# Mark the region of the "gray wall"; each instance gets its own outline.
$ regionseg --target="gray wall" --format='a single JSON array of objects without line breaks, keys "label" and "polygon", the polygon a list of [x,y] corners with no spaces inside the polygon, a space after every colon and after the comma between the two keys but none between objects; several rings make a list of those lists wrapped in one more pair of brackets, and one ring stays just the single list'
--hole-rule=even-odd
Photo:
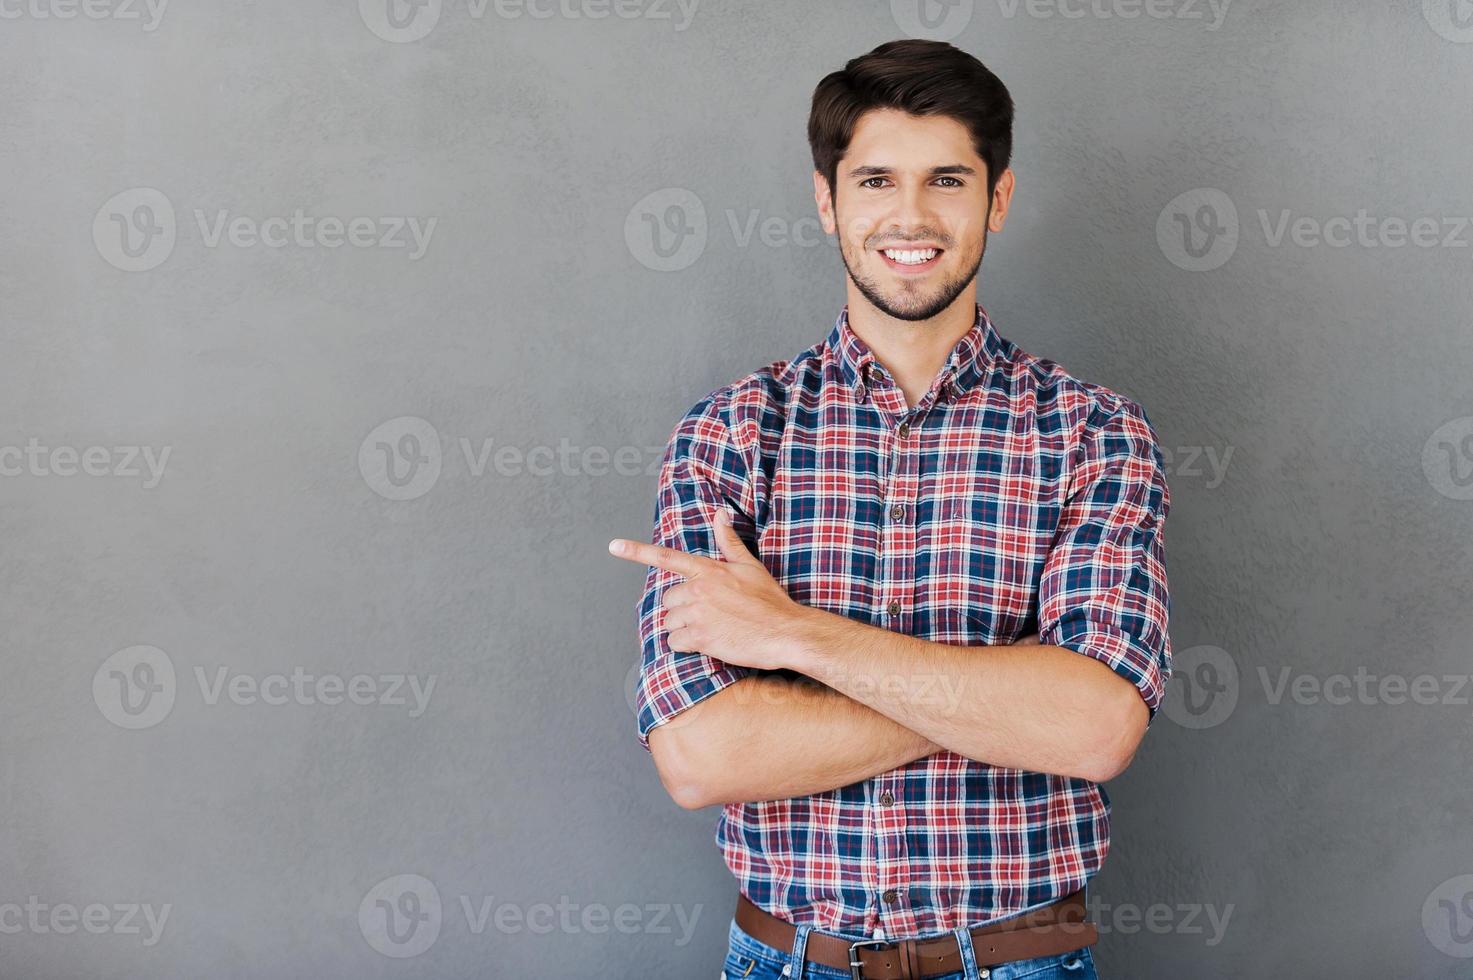
[{"label": "gray wall", "polygon": [[[636,739],[630,697],[641,570],[606,555],[607,538],[648,533],[657,459],[677,417],[708,390],[821,339],[843,302],[842,266],[814,225],[804,123],[812,85],[846,59],[905,32],[953,38],[1001,75],[1018,101],[1015,210],[984,265],[982,298],[1005,337],[1144,403],[1172,460],[1168,547],[1177,671],[1167,708],[1130,771],[1112,784],[1115,847],[1094,887],[1101,972],[1111,978],[1470,975],[1473,867],[1467,774],[1473,437],[1470,134],[1473,27],[1459,28],[1456,4],[1170,0],[961,0],[927,28],[911,3],[564,2],[563,6],[435,0],[397,28],[379,1],[226,3],[6,0],[0,20],[0,428],[4,684],[0,686],[0,976],[715,977],[735,892],[710,836],[717,811],[683,812],[668,800]],[[652,249],[644,216],[683,213],[698,233],[671,256]],[[418,917],[418,932],[387,935],[382,900]]]}]

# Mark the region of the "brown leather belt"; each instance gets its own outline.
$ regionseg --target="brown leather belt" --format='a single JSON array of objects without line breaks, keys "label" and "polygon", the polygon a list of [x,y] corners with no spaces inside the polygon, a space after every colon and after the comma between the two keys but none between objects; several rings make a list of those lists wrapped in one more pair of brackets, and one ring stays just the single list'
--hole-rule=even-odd
[{"label": "brown leather belt", "polygon": [[[962,953],[955,936],[947,933],[923,939],[855,941],[815,930],[808,935],[805,960],[839,969],[849,969],[854,980],[921,980],[963,970]],[[989,967],[1016,960],[1057,955],[1096,944],[1099,935],[1094,924],[1086,921],[1085,893],[1082,889],[1058,901],[1015,917],[970,930],[977,967]],[[792,950],[795,933],[794,926],[768,913],[740,893],[734,918],[739,928],[758,941],[781,950]]]}]

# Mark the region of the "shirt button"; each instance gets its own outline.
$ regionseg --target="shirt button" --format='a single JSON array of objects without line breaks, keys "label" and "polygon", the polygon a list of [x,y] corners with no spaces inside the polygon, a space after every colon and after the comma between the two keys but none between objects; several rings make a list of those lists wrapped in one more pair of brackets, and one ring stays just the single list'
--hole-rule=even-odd
[{"label": "shirt button", "polygon": [[887,904],[894,904],[897,902],[898,896],[895,889],[887,889],[881,896],[883,901]]},{"label": "shirt button", "polygon": [[888,807],[894,803],[894,795],[889,791],[884,791],[879,798],[880,805]]},{"label": "shirt button", "polygon": [[898,428],[898,434],[900,438],[904,438],[908,436],[910,430],[910,426],[909,422],[902,422]]},{"label": "shirt button", "polygon": [[901,605],[899,601],[891,601],[886,609],[891,616],[898,616],[901,609]]},{"label": "shirt button", "polygon": [[903,518],[905,512],[904,510],[904,506],[900,504],[896,504],[891,507],[890,515],[891,519],[897,521]]}]

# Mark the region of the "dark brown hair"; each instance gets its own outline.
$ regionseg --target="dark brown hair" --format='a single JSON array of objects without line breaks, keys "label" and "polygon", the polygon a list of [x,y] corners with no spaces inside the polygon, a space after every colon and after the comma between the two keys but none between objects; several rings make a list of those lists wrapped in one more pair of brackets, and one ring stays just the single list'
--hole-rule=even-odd
[{"label": "dark brown hair", "polygon": [[1007,168],[1011,154],[1014,105],[1006,86],[975,57],[949,43],[918,39],[888,41],[823,78],[814,91],[807,131],[815,169],[825,176],[834,195],[837,168],[860,116],[871,109],[894,108],[916,115],[942,115],[954,118],[969,128],[977,154],[986,162],[989,200],[1001,173]]}]

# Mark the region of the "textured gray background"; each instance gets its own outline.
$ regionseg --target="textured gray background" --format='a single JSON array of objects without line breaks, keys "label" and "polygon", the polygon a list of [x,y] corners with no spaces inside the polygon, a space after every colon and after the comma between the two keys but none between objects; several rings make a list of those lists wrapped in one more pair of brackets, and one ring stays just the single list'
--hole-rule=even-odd
[{"label": "textured gray background", "polygon": [[[596,0],[526,9],[449,0],[396,33],[373,2],[207,2],[97,7],[74,18],[61,0],[0,4],[0,431],[4,683],[0,685],[0,977],[716,977],[735,891],[710,837],[717,811],[683,812],[667,799],[636,737],[629,699],[642,571],[606,555],[608,538],[649,532],[656,457],[680,414],[710,389],[820,340],[845,296],[837,251],[815,238],[804,119],[816,80],[881,41],[928,30],[904,2],[700,3],[693,13],[643,0],[601,19]],[[1134,19],[1130,0],[1050,5],[977,0],[933,9],[939,28],[998,72],[1018,101],[1014,214],[984,263],[981,298],[1006,337],[1143,403],[1173,459],[1168,546],[1178,671],[1168,705],[1130,771],[1112,784],[1115,848],[1091,892],[1104,933],[1096,956],[1105,977],[1473,977],[1469,749],[1469,568],[1473,230],[1437,247],[1273,243],[1280,217],[1335,218],[1437,222],[1439,240],[1473,212],[1473,29],[1460,29],[1458,3],[1232,2],[1218,23],[1204,1],[1166,0]],[[219,211],[259,222],[300,210],[309,218],[438,219],[426,249],[239,245],[210,237]],[[436,677],[427,706],[321,703],[310,690],[279,705],[202,691],[222,669],[253,681],[284,674]],[[395,945],[375,932],[379,897],[425,887],[441,899],[438,938]],[[707,227],[666,271],[640,229],[695,198]],[[1238,237],[1197,270],[1170,233],[1205,202],[1229,230],[1235,207]],[[176,685],[124,710],[119,675],[140,682],[138,645]],[[1330,703],[1315,687],[1360,670],[1372,677],[1370,702]],[[374,468],[383,444],[424,460],[404,488]],[[1435,704],[1401,703],[1376,682],[1433,675]],[[161,937],[127,931],[128,903],[170,907]],[[128,475],[127,446],[169,453],[161,479]],[[627,451],[618,473],[592,455],[551,460],[562,439],[577,450]],[[134,221],[138,260],[124,254],[117,219]],[[94,903],[95,935],[66,918]],[[92,446],[93,474],[65,475]],[[17,463],[30,439],[49,455]],[[1284,671],[1301,694],[1273,695]]]}]

